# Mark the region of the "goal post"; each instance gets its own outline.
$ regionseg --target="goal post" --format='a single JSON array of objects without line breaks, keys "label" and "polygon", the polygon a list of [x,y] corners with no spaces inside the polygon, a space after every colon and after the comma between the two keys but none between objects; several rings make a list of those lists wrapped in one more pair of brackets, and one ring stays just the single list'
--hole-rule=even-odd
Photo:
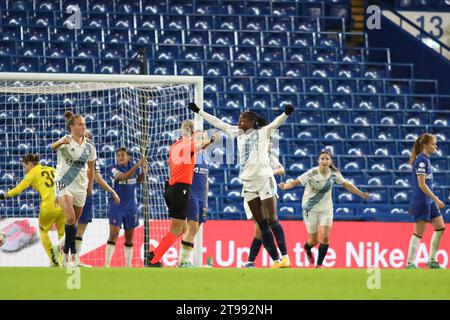
[{"label": "goal post", "polygon": [[[85,116],[88,129],[93,135],[103,178],[111,185],[107,169],[115,162],[115,149],[126,146],[135,162],[143,155],[148,158],[148,169],[145,182],[137,188],[137,196],[141,223],[135,233],[135,242],[140,248],[133,248],[133,265],[143,265],[149,249],[157,244],[168,230],[170,225],[167,209],[163,198],[164,180],[169,174],[168,161],[168,148],[176,140],[182,122],[187,119],[194,119],[196,129],[203,129],[202,118],[188,110],[187,104],[193,100],[201,109],[203,105],[203,77],[195,76],[115,75],[92,74],[0,73],[0,147],[3,154],[0,158],[0,193],[8,190],[18,184],[25,175],[20,166],[20,158],[28,153],[40,154],[42,164],[56,166],[56,152],[50,151],[49,144],[66,133],[63,115],[66,109]],[[107,208],[110,196],[94,184],[94,219],[92,226],[88,226],[84,237],[81,258],[96,266],[102,265],[108,225]],[[29,189],[17,198],[3,201],[0,208],[0,230],[22,219],[38,217],[39,195]],[[5,246],[0,250],[0,265],[46,265],[47,259],[41,245],[31,244],[22,248],[18,244],[14,254],[3,250]],[[194,265],[202,266],[202,237],[200,233],[196,239]],[[25,254],[32,246],[40,248],[42,256]],[[123,254],[123,249],[116,248],[116,255]],[[117,260],[113,258],[113,265],[124,265]],[[175,250],[180,249],[178,240]],[[55,234],[50,238],[55,239]]]}]

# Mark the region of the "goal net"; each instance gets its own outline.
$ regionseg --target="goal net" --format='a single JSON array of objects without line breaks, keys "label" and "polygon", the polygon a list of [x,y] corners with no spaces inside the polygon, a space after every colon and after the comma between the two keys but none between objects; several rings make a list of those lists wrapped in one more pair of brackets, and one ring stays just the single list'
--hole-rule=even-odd
[{"label": "goal net", "polygon": [[[0,74],[0,192],[5,192],[16,186],[26,176],[20,160],[27,154],[39,154],[41,164],[56,168],[57,152],[50,150],[50,144],[67,133],[64,112],[69,110],[84,117],[97,150],[97,165],[103,178],[112,186],[111,166],[116,163],[116,150],[121,147],[127,148],[134,163],[144,156],[149,160],[145,182],[137,185],[136,196],[139,211],[139,224],[134,233],[132,266],[143,266],[148,249],[154,248],[169,229],[170,223],[163,195],[165,178],[169,176],[168,159],[169,146],[179,137],[179,129],[183,121],[194,117],[187,107],[188,102],[195,101],[202,105],[202,77],[182,77],[115,75],[26,74]],[[0,202],[0,230],[8,235],[6,242],[0,249],[0,266],[48,266],[50,262],[41,243],[38,220],[40,200],[39,194],[30,187],[18,196]],[[93,221],[88,225],[83,237],[80,259],[83,263],[95,266],[103,266],[105,262],[105,249],[109,234],[108,203],[113,200],[109,194],[94,182],[93,199]],[[122,228],[110,266],[124,266],[124,232]],[[176,266],[180,239],[162,260],[165,265]],[[54,245],[57,240],[57,233],[54,225],[49,235]],[[195,122],[198,129],[202,127],[201,119],[196,117]]]}]

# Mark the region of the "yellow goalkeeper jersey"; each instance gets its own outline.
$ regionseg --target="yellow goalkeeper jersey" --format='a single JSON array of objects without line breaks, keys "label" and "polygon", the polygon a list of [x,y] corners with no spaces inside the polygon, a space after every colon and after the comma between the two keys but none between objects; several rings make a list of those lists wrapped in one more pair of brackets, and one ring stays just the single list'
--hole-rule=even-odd
[{"label": "yellow goalkeeper jersey", "polygon": [[47,166],[43,166],[39,164],[34,167],[27,173],[22,181],[13,189],[8,192],[8,196],[11,197],[18,195],[31,186],[35,190],[39,192],[41,198],[40,213],[59,211],[63,211],[60,207],[56,207],[55,204],[54,185],[55,169],[51,167]]}]

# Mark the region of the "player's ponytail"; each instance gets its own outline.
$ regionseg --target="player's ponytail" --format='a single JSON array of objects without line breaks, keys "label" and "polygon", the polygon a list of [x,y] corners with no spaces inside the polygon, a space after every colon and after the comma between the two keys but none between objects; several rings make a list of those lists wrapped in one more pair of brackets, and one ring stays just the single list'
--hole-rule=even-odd
[{"label": "player's ponytail", "polygon": [[71,132],[71,131],[70,127],[74,125],[75,120],[81,117],[81,115],[73,115],[75,114],[71,111],[66,111],[64,114],[64,116],[66,120],[66,127],[69,132]]},{"label": "player's ponytail", "polygon": [[28,164],[26,163],[31,163],[35,165],[37,165],[38,164],[40,159],[39,160],[39,155],[31,154],[27,154],[27,155],[23,157],[22,162]]},{"label": "player's ponytail", "polygon": [[324,151],[323,149],[319,155],[319,159],[322,154],[327,154],[332,160],[332,162],[329,167],[333,171],[339,172],[340,171],[334,163],[333,160],[333,156],[331,152],[332,151],[330,151],[326,149],[324,149]]},{"label": "player's ponytail", "polygon": [[409,161],[409,164],[412,165],[419,154],[423,152],[423,146],[429,143],[435,138],[433,134],[427,133],[423,133],[416,139],[412,149]]}]

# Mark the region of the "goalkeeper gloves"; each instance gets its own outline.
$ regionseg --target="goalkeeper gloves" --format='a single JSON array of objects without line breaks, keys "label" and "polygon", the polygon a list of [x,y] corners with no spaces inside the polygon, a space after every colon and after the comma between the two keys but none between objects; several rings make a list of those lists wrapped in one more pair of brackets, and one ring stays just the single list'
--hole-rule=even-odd
[{"label": "goalkeeper gloves", "polygon": [[0,193],[0,200],[5,200],[5,194],[4,193]]},{"label": "goalkeeper gloves", "polygon": [[188,105],[188,108],[192,111],[196,113],[197,113],[201,110],[200,109],[194,102],[190,102]]},{"label": "goalkeeper gloves", "polygon": [[294,109],[293,105],[289,104],[285,106],[285,111],[284,111],[287,116],[288,114],[288,116],[293,113]]}]

